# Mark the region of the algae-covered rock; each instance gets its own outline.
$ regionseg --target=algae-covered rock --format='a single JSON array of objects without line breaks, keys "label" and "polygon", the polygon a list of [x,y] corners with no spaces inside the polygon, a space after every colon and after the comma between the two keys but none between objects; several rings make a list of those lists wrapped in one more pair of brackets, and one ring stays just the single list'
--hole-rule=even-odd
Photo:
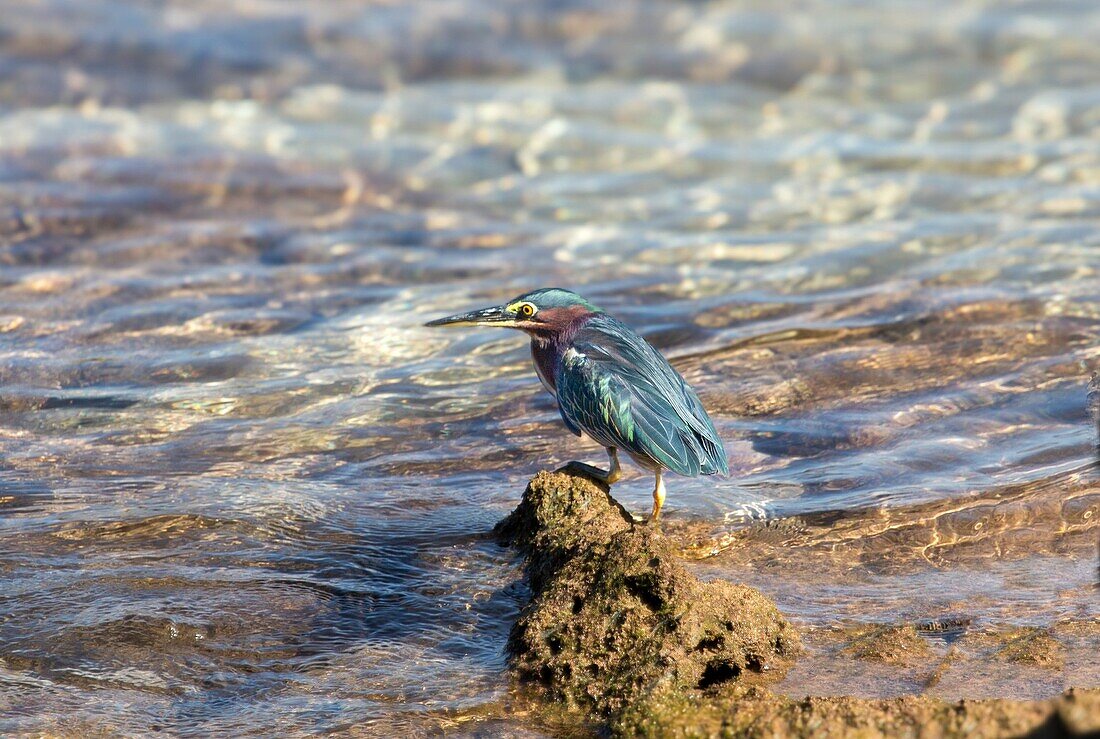
[{"label": "algae-covered rock", "polygon": [[869,700],[849,697],[812,697],[794,700],[755,686],[733,685],[713,693],[687,693],[670,690],[654,691],[645,699],[626,708],[613,725],[614,733],[621,736],[660,737],[717,737],[753,739],[771,737],[956,737],[960,739],[1027,736],[1046,737],[1078,736],[1096,730],[1100,721],[1092,712],[1100,707],[1100,691],[1071,691],[1059,699],[1040,701],[970,700],[952,703],[924,696]]},{"label": "algae-covered rock", "polygon": [[1034,628],[1021,628],[1009,632],[1001,636],[1005,643],[996,652],[997,658],[1011,662],[1033,665],[1049,669],[1061,669],[1065,663],[1064,648],[1048,629]]},{"label": "algae-covered rock", "polygon": [[614,534],[632,529],[635,524],[629,513],[609,495],[607,487],[579,474],[553,473],[543,471],[538,473],[529,483],[518,507],[495,527],[494,534],[502,545],[518,547],[526,554],[525,569],[533,591],[537,592],[569,561],[582,553],[592,553],[606,545]]},{"label": "algae-covered rock", "polygon": [[721,582],[702,583],[683,567],[656,528],[635,524],[603,487],[579,474],[541,473],[530,482],[519,508],[496,528],[500,539],[523,548],[534,596],[513,629],[508,645],[517,676],[540,686],[549,698],[604,716],[612,716],[656,686],[695,691],[733,682],[746,672],[757,672],[793,653],[799,643],[793,629],[771,601],[750,587]]},{"label": "algae-covered rock", "polygon": [[1100,735],[1100,689],[1082,689],[1070,688],[1057,703],[1057,708],[1060,721],[1066,728],[1068,733],[1073,736]]},{"label": "algae-covered rock", "polygon": [[909,666],[929,657],[932,652],[926,641],[919,636],[915,627],[911,625],[878,625],[855,629],[849,644],[845,647],[844,652],[858,659],[900,666]]},{"label": "algae-covered rock", "polygon": [[[752,677],[771,664],[781,664],[798,649],[797,635],[772,602],[751,588],[724,582],[702,583],[683,567],[657,529],[636,523],[609,495],[607,488],[577,473],[543,473],[532,479],[518,508],[494,530],[500,541],[522,549],[533,596],[513,627],[508,646],[515,674],[572,716],[587,730],[622,736],[673,737],[957,737],[1076,736],[1100,730],[1100,690],[1071,690],[1060,698],[1043,701],[981,700],[950,702],[927,696],[869,699],[840,696],[793,698],[774,693]],[[856,657],[904,667],[929,651],[912,626],[875,626],[853,632],[847,651]],[[1031,630],[1001,646],[1003,659],[1044,665],[1045,655],[1060,654],[1057,640],[1046,630]]]}]

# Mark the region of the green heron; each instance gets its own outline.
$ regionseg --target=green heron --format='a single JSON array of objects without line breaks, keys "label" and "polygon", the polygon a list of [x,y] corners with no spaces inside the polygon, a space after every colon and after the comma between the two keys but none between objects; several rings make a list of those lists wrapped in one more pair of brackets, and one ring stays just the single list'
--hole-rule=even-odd
[{"label": "green heron", "polygon": [[607,472],[575,461],[569,465],[609,485],[622,477],[617,452],[624,449],[638,465],[655,473],[651,521],[657,521],[666,494],[662,475],[666,469],[686,476],[729,474],[722,441],[695,392],[658,351],[618,319],[614,318],[573,292],[556,288],[546,288],[524,294],[506,304],[431,321],[426,326],[482,325],[521,329],[530,336],[535,369],[543,385],[555,397],[565,426],[577,436],[588,435],[607,449],[610,462]]}]

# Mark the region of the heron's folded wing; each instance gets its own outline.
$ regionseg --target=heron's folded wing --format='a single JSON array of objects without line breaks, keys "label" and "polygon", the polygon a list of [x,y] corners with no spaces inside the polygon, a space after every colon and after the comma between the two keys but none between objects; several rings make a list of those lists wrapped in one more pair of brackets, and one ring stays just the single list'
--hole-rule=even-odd
[{"label": "heron's folded wing", "polygon": [[613,317],[601,314],[585,325],[573,340],[575,348],[594,364],[608,368],[629,388],[637,388],[642,396],[640,400],[643,404],[651,400],[659,404],[652,409],[662,417],[666,417],[670,408],[672,417],[679,419],[678,431],[688,430],[694,442],[687,446],[699,448],[699,471],[705,474],[728,474],[728,465],[722,441],[697,395],[660,353],[629,328]]},{"label": "heron's folded wing", "polygon": [[640,378],[614,363],[579,354],[562,362],[557,379],[559,406],[563,419],[570,428],[579,428],[605,446],[615,446],[636,455],[647,457],[678,473],[693,476],[701,473],[706,454],[697,437],[660,390],[644,378]]}]

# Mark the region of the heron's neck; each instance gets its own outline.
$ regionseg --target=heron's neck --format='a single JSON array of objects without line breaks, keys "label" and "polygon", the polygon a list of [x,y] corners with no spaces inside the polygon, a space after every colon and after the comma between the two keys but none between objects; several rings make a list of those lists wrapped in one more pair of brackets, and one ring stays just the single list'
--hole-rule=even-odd
[{"label": "heron's neck", "polygon": [[575,319],[547,331],[529,331],[531,338],[531,350],[537,374],[547,390],[556,396],[556,378],[562,358],[570,346],[575,335],[592,314],[578,315]]},{"label": "heron's neck", "polygon": [[531,334],[531,351],[537,375],[544,386],[552,394],[556,395],[556,377],[559,366],[560,359],[564,351],[564,347],[558,347],[555,335],[541,335]]}]

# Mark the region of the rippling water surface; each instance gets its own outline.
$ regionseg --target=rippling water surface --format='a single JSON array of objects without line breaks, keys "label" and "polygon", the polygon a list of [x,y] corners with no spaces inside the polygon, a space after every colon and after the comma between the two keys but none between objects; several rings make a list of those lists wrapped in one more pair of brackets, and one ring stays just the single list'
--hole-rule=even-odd
[{"label": "rippling water surface", "polygon": [[[728,445],[731,478],[671,479],[667,529],[704,574],[758,585],[804,628],[810,652],[783,683],[789,692],[1041,696],[1100,682],[1096,543],[1100,496],[1085,387],[1100,358],[1100,14],[1097,3],[804,1],[778,10],[774,2],[361,2],[0,0],[0,732],[308,733],[537,735],[548,729],[509,693],[502,644],[525,594],[514,555],[483,538],[536,470],[601,454],[565,431],[531,371],[526,341],[512,332],[425,330],[423,321],[551,283],[576,289],[642,331],[699,389]],[[968,669],[966,645],[934,688],[917,672],[840,662],[828,634],[848,624],[905,622],[954,614],[983,629],[1047,627],[1067,648],[1062,668]],[[647,509],[650,479],[634,472],[614,492],[629,508]]]}]

